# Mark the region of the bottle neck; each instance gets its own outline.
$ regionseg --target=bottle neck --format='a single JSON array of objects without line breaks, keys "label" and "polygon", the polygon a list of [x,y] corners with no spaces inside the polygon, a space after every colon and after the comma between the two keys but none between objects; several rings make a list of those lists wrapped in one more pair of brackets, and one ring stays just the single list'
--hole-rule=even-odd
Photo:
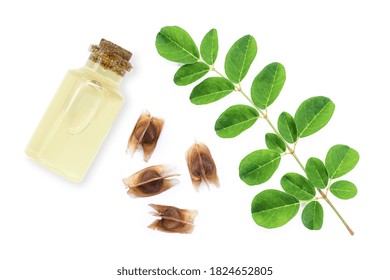
[{"label": "bottle neck", "polygon": [[111,70],[104,67],[99,63],[91,61],[92,60],[88,59],[85,65],[85,67],[107,78],[108,78],[116,83],[120,83],[124,77],[112,71]]}]

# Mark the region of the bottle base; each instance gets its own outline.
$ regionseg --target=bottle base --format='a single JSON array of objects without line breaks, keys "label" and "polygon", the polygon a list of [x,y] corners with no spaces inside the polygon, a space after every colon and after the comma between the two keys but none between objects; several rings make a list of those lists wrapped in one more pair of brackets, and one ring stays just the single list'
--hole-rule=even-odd
[{"label": "bottle base", "polygon": [[79,183],[84,180],[84,176],[75,176],[64,171],[58,168],[58,167],[51,163],[46,161],[38,155],[32,151],[27,148],[25,151],[26,155],[28,156],[37,163],[42,166],[54,173],[66,179],[75,183]]}]

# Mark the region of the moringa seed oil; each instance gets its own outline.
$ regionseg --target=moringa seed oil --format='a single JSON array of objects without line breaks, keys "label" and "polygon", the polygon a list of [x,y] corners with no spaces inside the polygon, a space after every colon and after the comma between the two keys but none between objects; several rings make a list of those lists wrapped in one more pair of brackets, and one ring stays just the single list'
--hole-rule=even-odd
[{"label": "moringa seed oil", "polygon": [[68,71],[58,89],[41,121],[35,131],[26,149],[26,153],[39,163],[60,175],[72,181],[78,182],[82,181],[110,129],[124,102],[124,98],[120,91],[120,83],[126,72],[130,71],[132,67],[129,61],[132,55],[130,52],[109,41],[102,39],[99,45],[94,45],[90,47],[91,54],[84,67]]}]

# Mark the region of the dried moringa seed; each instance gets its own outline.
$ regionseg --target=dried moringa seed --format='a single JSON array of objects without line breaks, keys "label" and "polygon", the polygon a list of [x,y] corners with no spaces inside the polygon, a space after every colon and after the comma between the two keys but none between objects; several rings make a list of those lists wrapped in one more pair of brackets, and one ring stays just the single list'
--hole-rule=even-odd
[{"label": "dried moringa seed", "polygon": [[201,183],[203,180],[209,187],[209,183],[219,186],[219,181],[216,166],[214,161],[211,155],[210,151],[206,145],[201,143],[194,143],[188,150],[186,154],[186,158],[187,164],[193,185],[198,190]]},{"label": "dried moringa seed", "polygon": [[156,195],[165,191],[172,187],[174,185],[178,183],[178,179],[169,179],[180,174],[169,174],[173,169],[167,165],[157,165],[155,166],[148,167],[137,172],[127,178],[123,179],[124,184],[128,187],[128,194],[134,197],[147,197]]},{"label": "dried moringa seed", "polygon": [[153,117],[151,115],[148,111],[144,111],[140,116],[138,120],[128,141],[128,151],[133,155],[136,150],[141,146],[144,153],[144,161],[148,161],[152,154],[157,144],[157,142],[164,125],[164,120],[159,118]]},{"label": "dried moringa seed", "polygon": [[192,232],[194,227],[193,223],[195,218],[198,213],[196,210],[192,210],[182,209],[172,206],[148,204],[158,212],[151,212],[152,215],[162,218],[156,220],[151,224],[148,227],[155,230],[159,230],[164,232],[175,233],[185,233],[187,234]]}]

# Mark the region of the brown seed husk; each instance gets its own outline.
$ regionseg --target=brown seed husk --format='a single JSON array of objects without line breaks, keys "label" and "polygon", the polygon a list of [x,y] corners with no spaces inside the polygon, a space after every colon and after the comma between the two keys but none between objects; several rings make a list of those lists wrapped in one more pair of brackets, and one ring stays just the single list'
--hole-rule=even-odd
[{"label": "brown seed husk", "polygon": [[128,194],[134,197],[148,197],[156,195],[161,193],[167,190],[173,186],[178,183],[178,179],[171,178],[179,175],[171,173],[172,169],[169,165],[158,165],[145,168],[139,171],[124,179],[123,180],[124,184],[128,187]]},{"label": "brown seed husk", "polygon": [[136,150],[140,147],[142,148],[144,155],[144,161],[148,161],[155,149],[160,135],[164,125],[164,120],[160,118],[152,117],[150,113],[145,110],[140,116],[134,128],[130,137],[129,137],[127,150],[128,150],[132,156]]},{"label": "brown seed husk", "polygon": [[213,184],[219,188],[219,181],[217,173],[217,169],[214,161],[208,148],[205,144],[196,142],[190,147],[186,153],[186,158],[187,164],[193,185],[197,191],[200,185],[203,181],[206,185]]},{"label": "brown seed husk", "polygon": [[199,213],[195,210],[192,210],[182,209],[172,206],[161,205],[153,204],[149,204],[149,207],[150,206],[156,210],[156,212],[152,212],[153,215],[172,220],[188,223],[193,223],[194,219],[197,215]]},{"label": "brown seed husk", "polygon": [[195,210],[182,209],[172,206],[148,204],[158,212],[151,212],[152,215],[157,216],[161,218],[156,220],[151,224],[148,227],[155,230],[172,233],[183,233],[188,234],[192,232],[194,228],[193,223],[195,216],[199,213]]}]

